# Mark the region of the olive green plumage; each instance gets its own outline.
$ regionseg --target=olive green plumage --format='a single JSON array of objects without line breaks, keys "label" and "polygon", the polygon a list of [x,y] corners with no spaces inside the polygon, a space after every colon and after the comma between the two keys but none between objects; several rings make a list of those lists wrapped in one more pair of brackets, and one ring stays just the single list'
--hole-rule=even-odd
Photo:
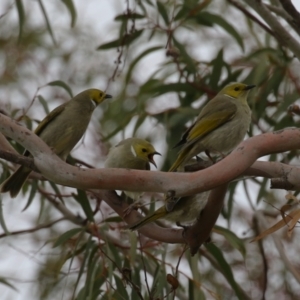
[{"label": "olive green plumage", "polygon": [[136,230],[145,225],[151,222],[155,221],[159,219],[164,219],[176,223],[190,223],[194,221],[199,217],[200,213],[205,206],[208,198],[209,192],[205,192],[191,196],[183,197],[178,199],[172,211],[167,211],[165,204],[159,208],[152,213],[146,216],[139,221],[133,225],[129,227],[132,230]]},{"label": "olive green plumage", "polygon": [[[145,140],[137,138],[129,138],[122,141],[118,144],[110,149],[105,164],[105,168],[122,168],[131,169],[146,170],[150,170],[150,163],[156,166],[154,159],[154,155],[161,155],[155,150],[154,146]],[[135,192],[124,191],[126,195],[134,200],[137,200],[141,193]]]},{"label": "olive green plumage", "polygon": [[255,85],[248,85],[241,83],[231,83],[223,88],[217,95],[204,106],[194,124],[186,131],[181,140],[175,147],[182,146],[177,158],[171,167],[169,171],[176,171],[179,166],[183,165],[193,157],[203,151],[209,153],[213,152],[225,154],[231,151],[243,140],[251,122],[251,111],[247,102],[247,98],[249,91]]},{"label": "olive green plumage", "polygon": [[[86,130],[95,107],[111,96],[98,89],[88,89],[77,95],[69,101],[57,107],[44,118],[34,132],[63,160],[65,160],[70,152],[82,137]],[[23,166],[20,166],[11,176],[2,183],[1,188],[1,192],[10,192],[11,197],[16,197],[29,174],[32,173],[30,169]],[[29,152],[25,151],[24,156],[30,156]]]}]

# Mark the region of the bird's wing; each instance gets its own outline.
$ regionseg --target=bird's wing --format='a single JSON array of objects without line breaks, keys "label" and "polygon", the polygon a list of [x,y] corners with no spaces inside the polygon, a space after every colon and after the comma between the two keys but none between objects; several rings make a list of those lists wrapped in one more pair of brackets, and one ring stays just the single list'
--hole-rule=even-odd
[{"label": "bird's wing", "polygon": [[45,129],[47,125],[51,122],[59,115],[60,115],[65,108],[67,106],[63,105],[60,105],[52,111],[40,122],[38,126],[35,130],[35,134],[39,136],[44,129]]},{"label": "bird's wing", "polygon": [[181,140],[175,147],[185,144],[193,143],[198,140],[199,140],[209,133],[213,131],[225,123],[229,121],[235,116],[237,109],[236,105],[230,101],[218,102],[218,109],[215,108],[215,102],[213,98],[201,112],[195,123],[185,132]]},{"label": "bird's wing", "polygon": [[[35,134],[39,136],[41,133],[51,121],[55,119],[65,108],[65,105],[60,105],[48,114],[39,124],[35,130]],[[25,156],[29,156],[30,154],[31,153],[27,150],[24,150],[26,151],[22,154]]]}]

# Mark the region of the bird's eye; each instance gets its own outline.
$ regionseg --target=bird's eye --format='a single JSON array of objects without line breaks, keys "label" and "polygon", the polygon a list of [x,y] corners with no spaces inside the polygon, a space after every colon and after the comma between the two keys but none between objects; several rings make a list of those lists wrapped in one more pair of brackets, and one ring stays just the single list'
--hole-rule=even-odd
[{"label": "bird's eye", "polygon": [[240,89],[241,88],[237,87],[233,89],[236,91],[239,91]]},{"label": "bird's eye", "polygon": [[142,152],[145,152],[143,153],[147,152],[147,149],[146,148],[142,148]]}]

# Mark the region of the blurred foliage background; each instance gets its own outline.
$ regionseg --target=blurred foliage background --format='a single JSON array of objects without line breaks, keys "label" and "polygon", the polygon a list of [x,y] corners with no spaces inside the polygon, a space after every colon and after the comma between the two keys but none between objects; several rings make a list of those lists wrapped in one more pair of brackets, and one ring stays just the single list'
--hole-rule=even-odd
[{"label": "blurred foliage background", "polygon": [[[82,90],[93,87],[107,90],[114,98],[97,108],[85,137],[71,154],[70,162],[101,167],[110,146],[127,137],[134,136],[149,139],[163,155],[158,168],[166,171],[176,156],[176,150],[172,150],[187,126],[191,124],[201,107],[229,82],[237,81],[258,86],[248,99],[254,115],[249,136],[298,125],[300,53],[299,38],[299,14],[293,5],[298,1],[272,0],[268,1],[202,0],[89,1],[69,0],[42,1],[2,0],[0,6],[0,110],[31,129],[51,110]],[[1,225],[3,230],[0,241],[0,289],[4,299],[135,299],[253,299],[298,299],[300,288],[299,235],[295,229],[292,237],[288,237],[286,228],[260,242],[250,243],[251,238],[280,219],[280,208],[285,202],[285,192],[269,189],[268,179],[254,178],[231,184],[216,232],[212,234],[212,243],[202,247],[194,258],[182,245],[171,245],[157,242],[124,230],[125,224],[106,204],[84,192],[46,182],[28,180],[18,198],[11,201],[8,195],[1,195]],[[298,152],[269,155],[266,160],[298,164]],[[79,216],[95,221],[99,232],[93,235],[86,233]],[[11,164],[1,160],[1,182],[13,169]],[[70,214],[68,219],[53,204],[62,202]],[[162,195],[144,195],[145,202]],[[281,28],[270,22],[269,15],[275,18]],[[21,152],[21,147],[11,140],[12,145]],[[94,216],[86,212],[96,211]]]}]

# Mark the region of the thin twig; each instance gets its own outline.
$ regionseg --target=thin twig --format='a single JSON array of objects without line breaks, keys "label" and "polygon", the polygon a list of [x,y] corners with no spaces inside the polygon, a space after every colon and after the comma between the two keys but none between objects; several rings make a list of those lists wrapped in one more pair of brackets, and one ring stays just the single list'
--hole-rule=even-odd
[{"label": "thin twig", "polygon": [[282,6],[287,13],[292,17],[292,21],[287,20],[299,35],[300,33],[300,14],[296,9],[291,1],[292,0],[279,0]]},{"label": "thin twig", "polygon": [[275,37],[276,39],[275,33],[267,26],[254,15],[245,8],[245,7],[235,0],[228,0],[231,4],[241,11],[248,17],[253,21],[256,23],[267,32],[271,35]]},{"label": "thin twig", "polygon": [[[245,2],[257,12],[261,17],[272,29],[279,43],[285,46],[290,49],[299,60],[300,60],[300,45],[298,41],[289,33],[272,13],[268,9],[262,1],[258,0],[245,0]],[[232,1],[234,0],[229,0]]]},{"label": "thin twig", "polygon": [[42,224],[30,229],[19,230],[17,231],[9,232],[9,235],[5,234],[7,233],[0,234],[0,238],[7,237],[12,235],[16,235],[23,234],[32,233],[37,231],[43,229],[51,227],[55,224],[61,221],[63,221],[67,219],[64,217],[53,221],[46,224]]}]

